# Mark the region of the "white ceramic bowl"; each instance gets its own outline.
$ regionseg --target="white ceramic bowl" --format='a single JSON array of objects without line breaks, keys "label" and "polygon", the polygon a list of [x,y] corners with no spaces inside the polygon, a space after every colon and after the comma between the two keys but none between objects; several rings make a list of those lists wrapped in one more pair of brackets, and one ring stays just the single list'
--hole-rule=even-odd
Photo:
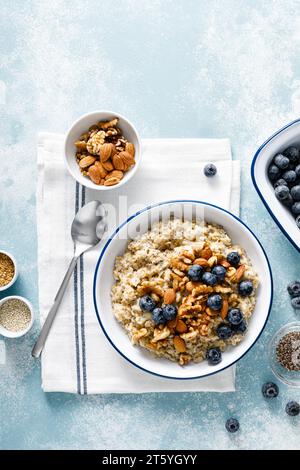
[{"label": "white ceramic bowl", "polygon": [[0,292],[3,291],[4,291],[11,287],[15,282],[18,276],[18,272],[17,263],[15,257],[10,253],[6,251],[2,250],[0,250],[0,254],[4,254],[8,256],[12,261],[14,265],[14,275],[11,281],[7,284],[3,286],[0,286]]},{"label": "white ceramic bowl", "polygon": [[[67,133],[65,141],[65,159],[67,167],[70,173],[75,179],[79,183],[91,189],[103,191],[113,190],[120,187],[129,181],[133,176],[137,170],[141,160],[141,140],[135,128],[131,122],[121,115],[117,113],[109,111],[96,111],[84,115],[73,124]],[[115,117],[119,117],[119,124],[118,124],[127,140],[133,143],[135,147],[135,165],[128,171],[124,175],[123,179],[117,185],[111,186],[96,185],[89,178],[82,175],[75,157],[76,149],[74,142],[79,139],[80,135],[87,131],[90,126],[100,121],[113,119]]]},{"label": "white ceramic bowl", "polygon": [[251,170],[252,181],[263,203],[272,217],[284,234],[295,247],[300,252],[300,230],[296,225],[294,217],[287,208],[277,200],[272,184],[268,178],[267,171],[273,156],[284,151],[287,147],[295,145],[300,147],[300,120],[295,120],[278,131],[265,142],[261,146],[257,151],[253,159]]},{"label": "white ceramic bowl", "polygon": [[33,324],[34,320],[34,314],[32,304],[25,298],[20,296],[16,296],[14,295],[12,296],[8,296],[0,300],[0,306],[9,300],[16,299],[20,300],[25,303],[28,307],[30,311],[31,315],[31,319],[29,324],[28,324],[27,328],[24,329],[19,331],[13,331],[7,330],[7,329],[0,325],[0,335],[4,336],[8,338],[17,338],[22,336],[26,334],[31,328]]},{"label": "white ceramic bowl", "polygon": [[[194,379],[210,375],[229,367],[246,354],[260,336],[267,321],[271,307],[273,287],[271,269],[266,255],[262,246],[251,230],[240,220],[230,213],[218,207],[198,201],[170,201],[161,203],[145,209],[132,216],[117,229],[108,240],[100,255],[95,271],[94,282],[94,301],[96,312],[101,328],[113,347],[127,360],[137,367],[150,373],[168,378],[179,379]],[[260,285],[257,292],[257,304],[244,339],[238,346],[231,348],[224,352],[222,362],[215,366],[211,366],[205,361],[199,364],[191,363],[184,367],[165,359],[158,359],[152,356],[149,352],[142,348],[132,346],[128,337],[113,315],[110,294],[113,283],[113,269],[116,256],[124,253],[128,242],[128,231],[132,233],[140,226],[140,234],[148,231],[149,217],[151,217],[151,223],[161,219],[169,218],[169,209],[173,212],[175,216],[181,217],[183,207],[185,211],[186,219],[193,220],[195,213],[201,214],[199,218],[222,225],[235,243],[240,244],[247,252],[260,278]]]}]

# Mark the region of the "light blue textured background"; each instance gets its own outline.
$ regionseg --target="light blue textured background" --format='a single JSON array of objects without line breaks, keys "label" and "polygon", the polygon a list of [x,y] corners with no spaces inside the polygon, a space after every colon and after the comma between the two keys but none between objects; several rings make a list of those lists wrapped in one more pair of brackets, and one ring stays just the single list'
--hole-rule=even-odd
[{"label": "light blue textured background", "polygon": [[[81,397],[61,394],[44,394],[40,389],[40,366],[29,356],[38,328],[23,339],[6,341],[7,361],[0,368],[0,447],[5,449],[56,448],[169,448],[173,449],[258,448],[300,448],[300,418],[292,420],[283,412],[287,399],[300,399],[300,393],[281,385],[279,398],[268,404],[260,395],[261,382],[273,377],[268,367],[266,346],[273,332],[282,324],[297,317],[289,303],[285,285],[292,279],[299,277],[299,255],[279,231],[259,200],[251,183],[249,168],[254,151],[273,131],[300,115],[300,78],[299,65],[300,31],[299,0],[119,0],[115,2],[107,0],[62,0],[42,1],[16,0],[9,2],[1,0],[0,39],[0,138],[1,142],[0,203],[0,246],[14,253],[20,265],[20,278],[11,292],[27,295],[37,309],[36,229],[35,219],[36,157],[36,134],[41,130],[64,132],[76,117],[95,108],[114,109],[129,117],[144,137],[231,137],[234,156],[242,161],[242,217],[259,236],[269,255],[275,277],[275,297],[271,317],[265,332],[253,350],[237,366],[237,392],[224,395],[196,393]],[[224,420],[233,414],[241,420],[241,432],[231,437],[224,429]]]}]

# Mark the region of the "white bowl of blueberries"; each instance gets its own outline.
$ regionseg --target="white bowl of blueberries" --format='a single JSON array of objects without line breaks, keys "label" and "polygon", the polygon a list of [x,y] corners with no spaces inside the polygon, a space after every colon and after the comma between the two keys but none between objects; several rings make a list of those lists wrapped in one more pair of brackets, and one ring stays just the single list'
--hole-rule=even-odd
[{"label": "white bowl of blueberries", "polygon": [[300,252],[300,119],[290,123],[272,136],[259,148],[254,157],[251,170],[252,179],[255,187],[258,193],[270,214],[285,235],[296,248]]}]

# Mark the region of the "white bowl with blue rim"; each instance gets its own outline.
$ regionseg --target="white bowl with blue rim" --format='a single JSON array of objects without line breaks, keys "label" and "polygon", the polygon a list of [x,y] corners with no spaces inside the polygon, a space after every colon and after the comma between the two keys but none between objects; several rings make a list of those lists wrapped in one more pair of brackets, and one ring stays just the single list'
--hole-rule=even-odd
[{"label": "white bowl with blue rim", "polygon": [[[229,212],[216,206],[199,201],[182,200],[163,202],[146,208],[132,216],[120,226],[109,238],[100,254],[95,270],[93,290],[95,310],[100,326],[111,345],[126,360],[143,371],[159,376],[172,379],[196,379],[214,374],[232,365],[244,356],[252,347],[260,336],[266,324],[271,309],[273,290],[273,283],[270,265],[263,247],[253,232],[238,218]],[[198,363],[190,363],[183,367],[164,358],[157,358],[143,348],[132,345],[125,331],[115,318],[112,310],[111,295],[111,289],[114,282],[113,271],[116,256],[123,255],[130,240],[128,234],[139,233],[145,233],[149,227],[149,221],[153,222],[170,218],[170,210],[175,217],[181,217],[183,209],[185,216],[185,220],[194,220],[196,213],[196,220],[201,219],[218,224],[224,227],[234,243],[241,245],[247,252],[260,279],[260,283],[257,293],[257,302],[244,339],[238,346],[228,348],[223,354],[222,362],[215,366],[211,366],[205,361]]]},{"label": "white bowl with blue rim", "polygon": [[294,216],[291,213],[281,202],[277,200],[272,183],[268,180],[267,170],[272,160],[275,155],[282,152],[290,146],[300,147],[300,118],[290,123],[278,131],[262,144],[257,151],[252,161],[251,174],[253,183],[263,203],[274,220],[285,235],[298,251],[300,251],[300,230],[296,225]]}]

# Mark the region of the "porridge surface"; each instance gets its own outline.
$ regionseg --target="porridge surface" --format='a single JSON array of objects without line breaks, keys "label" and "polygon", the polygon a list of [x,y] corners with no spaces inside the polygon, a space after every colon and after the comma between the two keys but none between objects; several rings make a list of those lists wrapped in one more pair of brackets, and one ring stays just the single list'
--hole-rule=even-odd
[{"label": "porridge surface", "polygon": [[[130,241],[124,254],[116,258],[114,271],[115,283],[112,288],[112,302],[114,315],[124,328],[134,345],[139,345],[159,357],[163,357],[183,365],[191,361],[200,362],[206,358],[207,351],[211,348],[219,348],[222,352],[229,346],[235,346],[241,342],[246,333],[234,332],[228,339],[221,339],[216,332],[219,325],[228,325],[227,316],[230,309],[237,308],[241,310],[245,325],[249,321],[255,306],[256,297],[255,292],[258,285],[258,278],[244,249],[238,245],[233,245],[228,235],[221,226],[200,222],[183,221],[175,219],[170,221],[156,223],[150,231]],[[141,310],[140,299],[145,295],[150,296],[158,307],[167,304],[175,305],[177,312],[176,318],[157,325],[153,320],[152,313]],[[226,267],[225,279],[212,286],[201,282],[192,282],[187,275],[190,267],[195,265],[201,266],[205,272],[210,272],[216,265]],[[221,295],[223,307],[216,311],[207,305],[207,299],[215,294]],[[246,296],[239,293],[239,283],[246,280],[252,282],[253,292]],[[226,256],[233,251],[239,253],[240,261],[235,267],[229,264]]]}]

